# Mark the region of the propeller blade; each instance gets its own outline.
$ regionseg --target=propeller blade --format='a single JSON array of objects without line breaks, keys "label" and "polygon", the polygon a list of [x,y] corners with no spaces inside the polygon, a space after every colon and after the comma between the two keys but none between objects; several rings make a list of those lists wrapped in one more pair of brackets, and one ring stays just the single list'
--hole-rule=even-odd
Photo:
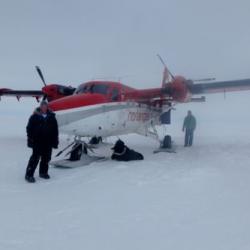
[{"label": "propeller blade", "polygon": [[42,99],[44,101],[49,101],[47,99],[47,95],[45,93]]},{"label": "propeller blade", "polygon": [[44,77],[40,68],[39,67],[39,66],[34,67],[36,68],[36,70],[38,73],[44,85],[45,87],[46,85],[46,83]]},{"label": "propeller blade", "polygon": [[175,79],[174,75],[171,73],[166,64],[162,58],[158,53],[157,56],[158,57],[160,61],[168,72],[169,74],[172,78],[173,79]]}]

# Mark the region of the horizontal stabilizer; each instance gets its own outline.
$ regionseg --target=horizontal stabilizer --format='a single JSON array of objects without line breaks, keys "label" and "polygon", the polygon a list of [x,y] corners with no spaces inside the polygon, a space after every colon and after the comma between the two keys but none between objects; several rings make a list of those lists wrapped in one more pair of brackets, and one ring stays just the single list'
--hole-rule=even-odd
[{"label": "horizontal stabilizer", "polygon": [[250,90],[250,79],[242,79],[244,80],[225,81],[218,82],[206,83],[192,84],[188,86],[189,89],[192,94],[206,94],[215,93],[226,92],[237,91]]}]

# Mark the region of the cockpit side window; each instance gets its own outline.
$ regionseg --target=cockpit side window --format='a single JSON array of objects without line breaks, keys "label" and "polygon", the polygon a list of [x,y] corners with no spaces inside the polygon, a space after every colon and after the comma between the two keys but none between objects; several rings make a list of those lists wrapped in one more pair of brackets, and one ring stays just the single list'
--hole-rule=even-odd
[{"label": "cockpit side window", "polygon": [[86,93],[94,93],[106,95],[108,93],[109,87],[108,85],[102,84],[98,84],[92,83],[94,84],[89,84],[82,86],[81,86],[77,89],[75,93],[77,94]]},{"label": "cockpit side window", "polygon": [[106,95],[108,92],[109,87],[106,85],[98,84],[95,84],[91,85],[90,89],[91,93],[96,93]]},{"label": "cockpit side window", "polygon": [[88,91],[88,86],[86,85],[82,86],[79,86],[75,92],[75,94],[80,94],[89,92]]}]

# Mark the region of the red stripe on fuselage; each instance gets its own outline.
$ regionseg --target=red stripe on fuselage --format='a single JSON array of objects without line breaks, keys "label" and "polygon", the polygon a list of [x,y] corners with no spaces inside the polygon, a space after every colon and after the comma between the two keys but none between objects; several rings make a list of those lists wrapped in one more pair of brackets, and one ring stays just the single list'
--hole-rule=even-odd
[{"label": "red stripe on fuselage", "polygon": [[106,96],[99,94],[92,94],[86,93],[88,94],[79,94],[66,97],[53,101],[52,100],[49,104],[50,109],[54,111],[59,111],[64,110],[77,108],[87,106],[105,103],[109,102]]}]

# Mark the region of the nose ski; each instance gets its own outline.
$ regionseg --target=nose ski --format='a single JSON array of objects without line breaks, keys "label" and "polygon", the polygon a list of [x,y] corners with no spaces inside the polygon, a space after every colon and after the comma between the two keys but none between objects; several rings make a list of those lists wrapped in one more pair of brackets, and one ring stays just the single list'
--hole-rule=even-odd
[{"label": "nose ski", "polygon": [[70,148],[70,149],[65,155],[66,159],[62,159],[53,161],[50,162],[50,165],[55,167],[58,168],[74,168],[79,167],[86,166],[94,162],[104,161],[109,159],[108,157],[102,156],[96,155],[96,154],[91,146],[82,141],[78,140],[73,143],[69,144],[66,148],[58,153],[57,156],[61,155],[64,151]]}]

